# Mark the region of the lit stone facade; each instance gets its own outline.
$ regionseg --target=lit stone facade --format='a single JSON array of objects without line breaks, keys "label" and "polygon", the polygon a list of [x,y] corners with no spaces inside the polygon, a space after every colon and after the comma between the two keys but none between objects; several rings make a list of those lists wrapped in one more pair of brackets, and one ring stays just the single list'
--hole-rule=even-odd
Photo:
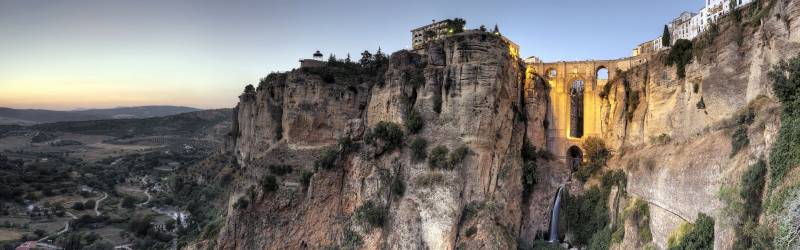
[{"label": "lit stone facade", "polygon": [[[411,30],[412,36],[412,46],[414,49],[418,49],[422,47],[426,42],[442,38],[448,34],[448,20],[442,20],[444,21],[434,22],[431,24],[427,25]],[[428,35],[425,34],[428,33]]]},{"label": "lit stone facade", "polygon": [[[606,60],[539,63],[527,63],[526,75],[526,86],[532,86],[535,76],[541,76],[550,87],[550,105],[547,112],[547,148],[559,158],[565,159],[570,148],[574,146],[578,148],[586,138],[593,136],[600,137],[603,129],[601,121],[602,109],[602,100],[599,95],[608,81],[616,76],[617,69],[624,71],[645,62],[643,58],[630,57],[616,60]],[[575,106],[576,99],[580,106]],[[608,72],[604,75],[597,72]],[[574,118],[580,116],[580,120]]]}]

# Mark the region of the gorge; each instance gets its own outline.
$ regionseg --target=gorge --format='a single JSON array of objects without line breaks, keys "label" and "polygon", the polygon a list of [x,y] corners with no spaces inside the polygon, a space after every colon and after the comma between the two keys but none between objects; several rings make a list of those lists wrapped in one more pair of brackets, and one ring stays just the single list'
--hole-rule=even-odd
[{"label": "gorge", "polygon": [[[305,67],[266,76],[255,86],[247,86],[234,110],[233,127],[223,150],[238,162],[219,216],[188,249],[537,249],[545,247],[604,249],[684,249],[687,243],[720,249],[797,249],[800,190],[798,139],[790,98],[773,88],[773,83],[790,74],[797,62],[775,67],[800,53],[800,3],[793,1],[774,0],[742,9],[742,17],[723,16],[715,32],[707,32],[691,41],[688,51],[678,48],[616,60],[547,63],[522,61],[514,44],[498,33],[472,29],[428,42],[421,49],[365,56],[360,63],[332,60],[319,67]],[[688,53],[690,63],[677,67],[670,62],[682,52]],[[218,181],[224,174],[206,173],[210,181]],[[600,68],[608,71],[607,80],[597,76]],[[283,174],[277,166],[288,166],[293,170]],[[685,75],[675,69],[685,67]]]}]

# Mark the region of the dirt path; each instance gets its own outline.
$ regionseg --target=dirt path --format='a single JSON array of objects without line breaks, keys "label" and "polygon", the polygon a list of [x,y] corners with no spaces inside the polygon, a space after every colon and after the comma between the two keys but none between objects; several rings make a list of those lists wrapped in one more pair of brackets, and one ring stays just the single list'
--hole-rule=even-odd
[{"label": "dirt path", "polygon": [[65,228],[60,231],[54,234],[46,236],[45,237],[38,240],[37,242],[42,242],[51,237],[59,235],[64,233],[68,231],[69,231],[69,225],[70,221],[67,221],[65,224]]},{"label": "dirt path", "polygon": [[144,192],[147,197],[147,200],[146,201],[142,203],[137,205],[137,206],[142,207],[146,205],[151,201],[152,197],[149,193],[149,190],[145,190],[145,192]]},{"label": "dirt path", "polygon": [[108,196],[106,192],[103,192],[104,196],[96,202],[94,209],[96,216],[100,216],[101,214],[100,210],[99,212],[99,207],[101,206],[101,202],[107,198],[108,198]]}]

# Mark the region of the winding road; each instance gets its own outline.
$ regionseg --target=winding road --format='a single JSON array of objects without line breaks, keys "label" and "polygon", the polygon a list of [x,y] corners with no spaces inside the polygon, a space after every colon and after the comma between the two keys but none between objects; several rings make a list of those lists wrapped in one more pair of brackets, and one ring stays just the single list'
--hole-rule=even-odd
[{"label": "winding road", "polygon": [[144,192],[147,197],[147,200],[146,201],[142,203],[137,205],[137,206],[142,207],[146,205],[151,201],[152,197],[149,193],[149,190],[146,189],[145,192]]},{"label": "winding road", "polygon": [[94,207],[94,210],[96,214],[96,216],[100,216],[101,214],[101,212],[99,210],[100,205],[101,207],[101,202],[107,198],[108,198],[108,196],[106,192],[103,192],[103,197],[97,201]]}]

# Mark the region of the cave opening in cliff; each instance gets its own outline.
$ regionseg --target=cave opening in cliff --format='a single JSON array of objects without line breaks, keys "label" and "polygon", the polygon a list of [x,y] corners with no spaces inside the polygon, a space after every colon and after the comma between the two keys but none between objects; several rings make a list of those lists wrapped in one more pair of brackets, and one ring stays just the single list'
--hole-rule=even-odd
[{"label": "cave opening in cliff", "polygon": [[577,146],[573,146],[568,149],[567,154],[568,158],[567,161],[572,171],[577,171],[581,164],[583,160],[582,152],[580,148]]},{"label": "cave opening in cliff", "polygon": [[570,137],[577,138],[581,138],[583,135],[583,120],[584,116],[583,112],[584,100],[584,80],[573,80],[570,90]]}]

